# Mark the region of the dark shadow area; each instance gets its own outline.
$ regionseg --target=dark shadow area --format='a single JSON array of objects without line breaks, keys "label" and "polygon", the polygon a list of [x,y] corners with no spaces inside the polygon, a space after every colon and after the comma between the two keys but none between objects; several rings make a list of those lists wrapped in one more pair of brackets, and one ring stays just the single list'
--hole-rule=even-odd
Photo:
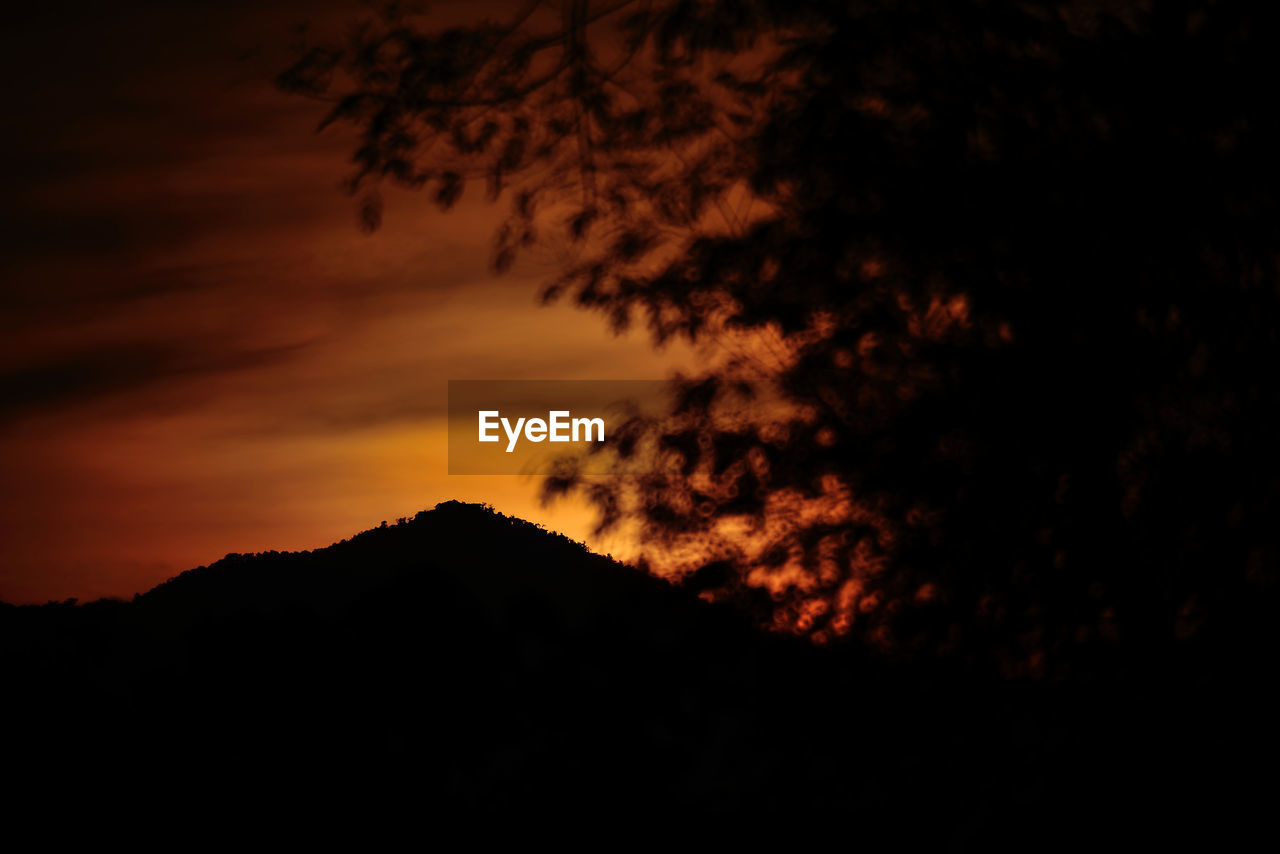
[{"label": "dark shadow area", "polygon": [[1242,756],[1264,768],[1274,756],[1273,703],[1262,684],[1241,683],[1211,671],[1142,680],[1105,679],[1069,684],[967,678],[757,631],[738,612],[588,552],[574,542],[475,505],[450,504],[314,552],[236,555],[177,577],[132,601],[0,608],[5,730],[4,776],[32,803],[223,817],[232,824],[262,811],[276,821],[343,822],[357,815],[379,827],[469,828],[472,833],[551,826],[567,831],[609,822],[617,833],[653,831],[687,818],[737,834],[839,821],[857,841],[930,842],[980,848],[1004,838],[1038,849],[1127,827],[1152,843],[1208,830],[1218,838],[1261,825],[1271,802],[1261,783],[1238,772]]}]

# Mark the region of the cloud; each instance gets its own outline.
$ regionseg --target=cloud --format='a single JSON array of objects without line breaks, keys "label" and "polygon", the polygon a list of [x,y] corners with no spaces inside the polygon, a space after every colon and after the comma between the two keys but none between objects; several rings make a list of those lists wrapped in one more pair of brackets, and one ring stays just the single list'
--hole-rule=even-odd
[{"label": "cloud", "polygon": [[40,361],[26,366],[0,371],[0,425],[28,414],[86,402],[106,396],[134,392],[160,382],[183,378],[192,378],[269,366],[294,358],[306,348],[305,344],[264,348],[217,351],[188,347],[176,342],[129,342],[83,350]]}]

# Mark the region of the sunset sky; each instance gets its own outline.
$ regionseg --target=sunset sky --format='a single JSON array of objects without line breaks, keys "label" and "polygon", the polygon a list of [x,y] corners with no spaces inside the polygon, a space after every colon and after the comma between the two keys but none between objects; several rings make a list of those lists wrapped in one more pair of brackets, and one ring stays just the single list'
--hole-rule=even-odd
[{"label": "sunset sky", "polygon": [[[333,29],[362,11],[355,3],[268,3],[32,4],[8,15],[0,55],[6,110],[0,305],[0,600],[17,602],[133,595],[187,568],[236,552],[314,548],[451,498],[484,502],[583,539],[589,531],[589,513],[580,506],[540,509],[533,481],[507,476],[450,477],[446,474],[445,397],[447,379],[660,378],[691,357],[679,348],[655,353],[642,333],[614,338],[598,318],[565,306],[539,307],[536,267],[495,278],[488,267],[492,231],[503,210],[472,192],[447,216],[412,194],[391,194],[381,231],[365,236],[356,225],[356,203],[337,186],[348,170],[349,139],[340,132],[314,133],[324,106],[276,92],[272,77],[289,63],[296,23]],[[476,4],[441,4],[445,16]],[[598,549],[625,551],[625,544],[596,542]]]}]

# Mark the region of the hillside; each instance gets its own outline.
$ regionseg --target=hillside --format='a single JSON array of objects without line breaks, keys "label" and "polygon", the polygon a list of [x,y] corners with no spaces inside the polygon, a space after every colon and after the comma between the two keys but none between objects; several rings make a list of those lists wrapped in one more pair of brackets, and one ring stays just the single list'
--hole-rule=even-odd
[{"label": "hillside", "polygon": [[[1058,837],[1121,821],[1129,825],[1195,794],[1184,785],[1188,768],[1209,776],[1231,734],[1174,687],[976,683],[760,634],[737,616],[532,525],[474,505],[447,503],[400,524],[378,528],[314,552],[236,555],[185,573],[130,601],[0,608],[9,774],[70,803],[111,801],[129,779],[128,798],[185,809],[224,794],[277,811],[365,805],[435,822],[520,816],[554,822],[661,820],[681,816],[753,822],[803,814],[874,823],[869,833],[978,845],[993,832]],[[1232,705],[1232,724],[1247,734],[1262,730],[1263,706],[1240,718]],[[1222,788],[1235,811],[1249,810],[1251,792]],[[1135,785],[1155,800],[1133,800]]]}]

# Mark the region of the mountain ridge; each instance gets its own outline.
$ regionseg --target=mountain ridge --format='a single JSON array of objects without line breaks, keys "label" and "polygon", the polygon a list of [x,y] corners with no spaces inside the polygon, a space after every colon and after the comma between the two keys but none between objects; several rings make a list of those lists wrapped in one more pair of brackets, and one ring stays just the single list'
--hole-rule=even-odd
[{"label": "mountain ridge", "polygon": [[[973,846],[995,831],[1010,838],[1096,831],[1122,814],[1130,824],[1151,816],[1132,802],[1137,785],[1164,807],[1220,800],[1242,810],[1264,795],[1243,782],[1222,786],[1221,758],[1237,748],[1275,754],[1274,735],[1263,739],[1269,706],[1210,694],[1189,703],[1185,684],[1152,693],[1145,685],[1052,685],[971,678],[760,631],[745,615],[489,507],[446,502],[401,524],[375,528],[317,550],[236,555],[183,573],[130,601],[0,607],[0,723],[12,737],[3,758],[9,777],[74,802],[111,800],[126,777],[159,804],[197,812],[231,792],[276,810],[349,810],[354,803],[451,824],[473,821],[741,821],[744,827],[787,815],[859,817],[872,837]],[[1204,786],[1186,789],[1188,766]]]}]

